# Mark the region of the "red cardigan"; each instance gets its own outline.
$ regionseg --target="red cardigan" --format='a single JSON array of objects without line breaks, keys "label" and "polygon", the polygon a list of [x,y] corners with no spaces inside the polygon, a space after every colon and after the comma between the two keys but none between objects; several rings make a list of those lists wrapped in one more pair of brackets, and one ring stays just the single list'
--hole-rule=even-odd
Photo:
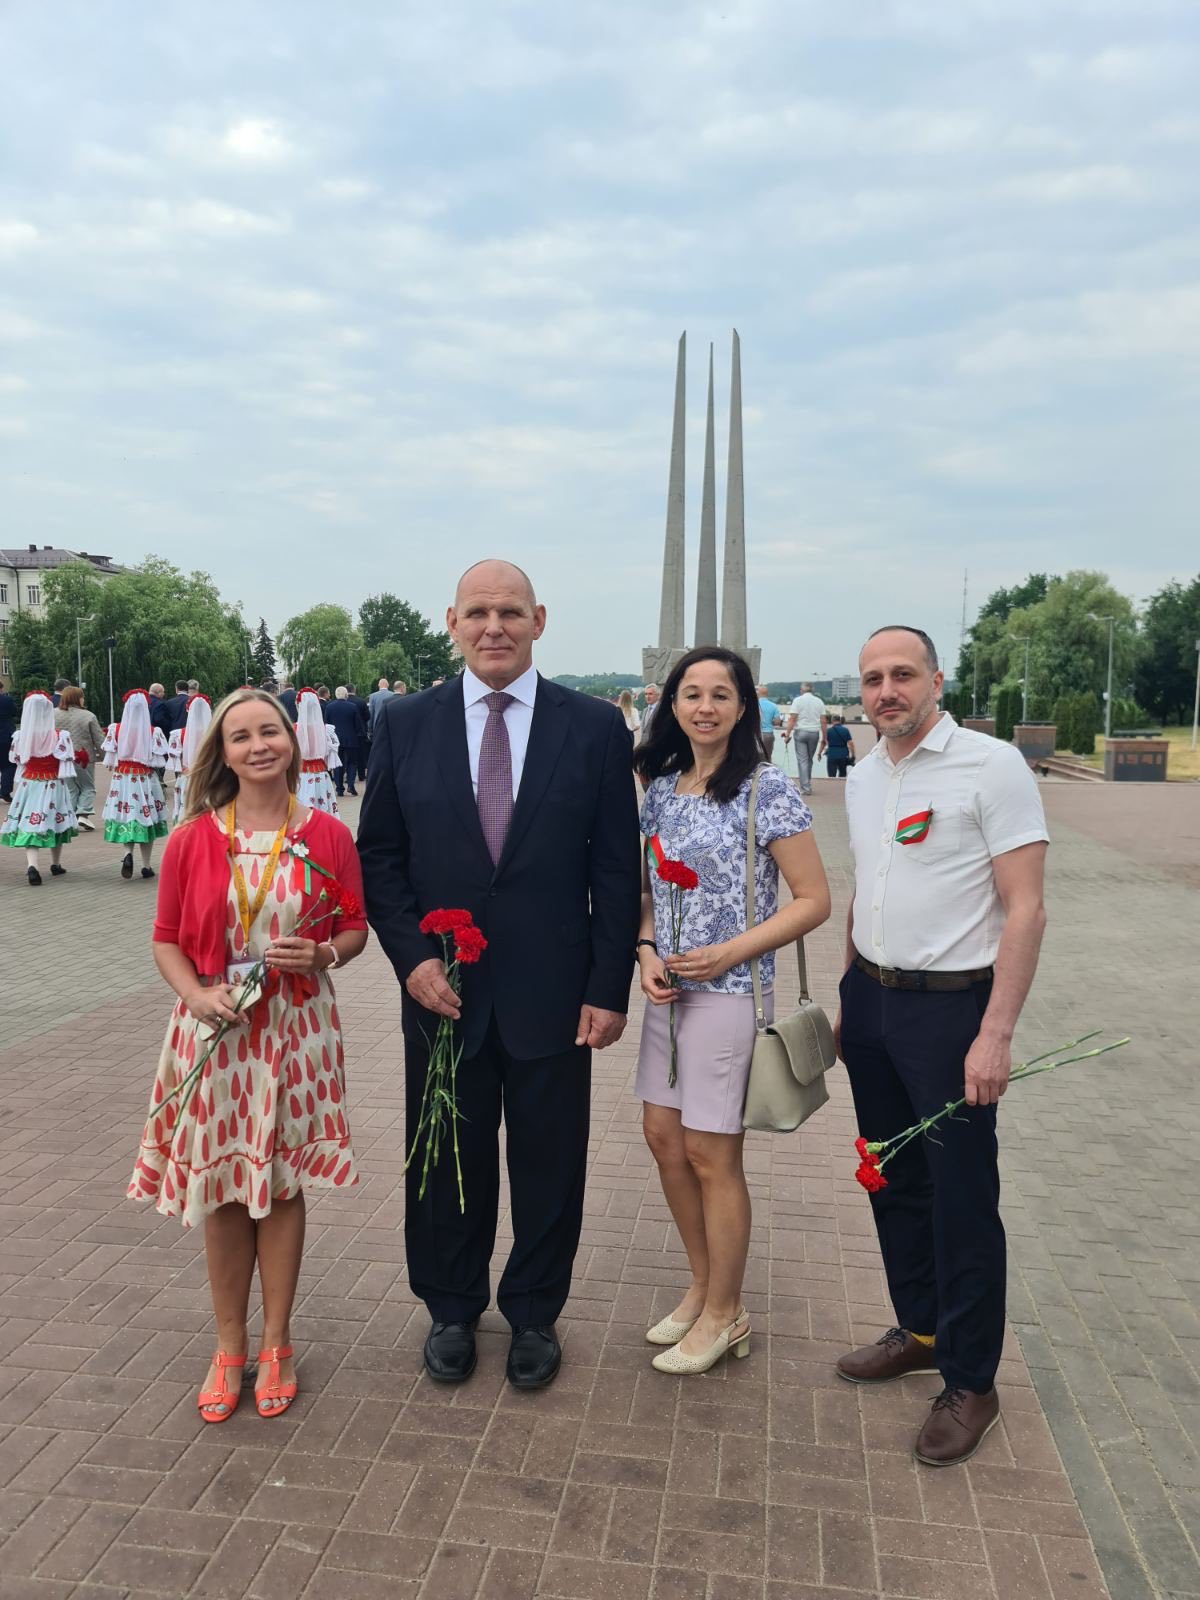
[{"label": "red cardigan", "polygon": [[[178,945],[201,977],[223,977],[227,961],[226,939],[230,869],[226,837],[210,812],[174,830],[161,861],[153,941]],[[334,874],[338,882],[362,902],[362,873],[351,831],[339,820],[314,808],[305,823],[289,837],[308,846],[311,860]],[[366,916],[335,916],[331,913],[307,927],[304,935],[322,943],[340,931],[367,930]],[[311,874],[311,894],[302,896],[303,913],[313,907],[328,880],[315,870]],[[292,886],[303,891],[303,863],[285,856],[278,869],[292,872]]]}]

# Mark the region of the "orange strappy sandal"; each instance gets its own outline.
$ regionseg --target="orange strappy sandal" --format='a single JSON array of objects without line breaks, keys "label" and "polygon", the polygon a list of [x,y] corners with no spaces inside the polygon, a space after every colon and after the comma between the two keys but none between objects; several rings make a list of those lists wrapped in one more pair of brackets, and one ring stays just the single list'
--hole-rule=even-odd
[{"label": "orange strappy sandal", "polygon": [[[270,1419],[284,1414],[296,1396],[298,1387],[297,1380],[293,1379],[286,1383],[280,1382],[280,1362],[293,1356],[293,1347],[289,1344],[281,1347],[260,1350],[257,1360],[260,1371],[264,1363],[269,1364],[268,1381],[261,1389],[256,1387],[256,1407],[261,1417]],[[286,1403],[276,1408],[263,1410],[263,1401],[281,1400]]]},{"label": "orange strappy sandal", "polygon": [[[247,1359],[246,1355],[236,1356],[217,1350],[213,1358],[213,1364],[219,1369],[221,1388],[199,1393],[197,1403],[203,1422],[211,1424],[223,1423],[231,1417],[238,1407],[241,1397],[241,1379],[232,1390],[227,1385],[224,1369],[243,1369]],[[226,1405],[226,1411],[211,1414],[203,1408],[217,1405]]]}]

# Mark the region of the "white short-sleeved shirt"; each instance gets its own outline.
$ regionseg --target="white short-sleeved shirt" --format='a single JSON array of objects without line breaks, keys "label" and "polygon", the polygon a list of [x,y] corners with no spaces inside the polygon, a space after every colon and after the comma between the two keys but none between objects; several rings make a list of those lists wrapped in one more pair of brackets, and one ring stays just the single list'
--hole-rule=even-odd
[{"label": "white short-sleeved shirt", "polygon": [[825,703],[817,696],[809,691],[795,696],[790,707],[790,714],[796,718],[795,732],[820,732],[821,719],[826,713]]},{"label": "white short-sleeved shirt", "polygon": [[[847,775],[846,802],[856,875],[852,935],[858,953],[879,965],[902,970],[966,971],[989,967],[995,960],[1005,916],[995,882],[992,859],[1022,846],[1049,839],[1037,783],[1016,747],[958,725],[945,713],[914,751],[893,765],[884,739]],[[905,823],[919,831],[921,825],[910,821],[933,808],[926,837],[905,845],[896,838]]]}]

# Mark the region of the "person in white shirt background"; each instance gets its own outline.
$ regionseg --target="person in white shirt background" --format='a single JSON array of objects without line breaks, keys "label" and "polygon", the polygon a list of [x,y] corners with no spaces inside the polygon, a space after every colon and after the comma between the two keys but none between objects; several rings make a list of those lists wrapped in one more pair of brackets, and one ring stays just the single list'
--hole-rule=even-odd
[{"label": "person in white shirt background", "polygon": [[825,734],[827,720],[824,702],[813,693],[811,683],[802,683],[800,693],[793,700],[784,724],[783,735],[785,742],[792,740],[796,756],[799,781],[802,794],[812,794],[812,769],[817,749]]},{"label": "person in white shirt background", "polygon": [[892,625],[873,634],[859,656],[863,704],[880,742],[847,776],[846,801],[855,874],[835,1039],[848,1071],[861,1136],[885,1140],[965,1094],[967,1104],[932,1137],[914,1140],[887,1163],[886,1186],[870,1196],[897,1326],[837,1362],[839,1376],[858,1383],[884,1383],[912,1371],[939,1371],[944,1385],[917,1437],[913,1455],[927,1465],[948,1466],[969,1459],[1000,1415],[994,1381],[1004,1333],[1006,1258],[1000,1206],[995,1109],[1009,1079],[1013,1033],[1036,970],[1044,926],[1043,875],[1048,836],[1036,781],[1015,746],[963,728],[937,708],[943,680],[933,643],[922,630]]}]

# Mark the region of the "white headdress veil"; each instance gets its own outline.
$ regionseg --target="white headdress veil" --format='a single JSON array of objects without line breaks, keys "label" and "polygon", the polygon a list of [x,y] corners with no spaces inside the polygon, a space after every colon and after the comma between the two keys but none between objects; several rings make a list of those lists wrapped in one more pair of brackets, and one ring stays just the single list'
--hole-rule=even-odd
[{"label": "white headdress veil", "polygon": [[187,718],[183,735],[181,761],[183,770],[188,772],[195,759],[201,742],[212,720],[211,705],[207,697],[201,694],[195,694],[189,700],[187,706]]},{"label": "white headdress veil", "polygon": [[50,756],[54,751],[58,737],[54,721],[54,709],[50,697],[43,691],[35,691],[26,696],[22,704],[20,729],[13,744],[17,760],[21,762]]},{"label": "white headdress veil", "polygon": [[150,766],[152,758],[152,729],[148,699],[145,691],[139,689],[130,692],[125,701],[119,726],[117,745],[117,762],[128,761]]},{"label": "white headdress veil", "polygon": [[310,689],[303,689],[297,697],[297,707],[298,717],[296,731],[302,760],[325,760],[327,749],[326,728],[322,705],[315,692]]}]

